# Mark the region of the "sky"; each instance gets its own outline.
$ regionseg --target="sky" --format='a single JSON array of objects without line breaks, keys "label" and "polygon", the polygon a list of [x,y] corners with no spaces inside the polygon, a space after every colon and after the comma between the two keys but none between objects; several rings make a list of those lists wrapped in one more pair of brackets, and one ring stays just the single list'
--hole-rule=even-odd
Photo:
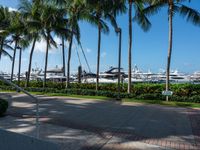
[{"label": "sky", "polygon": [[[168,45],[168,21],[167,10],[165,7],[156,15],[149,17],[152,25],[151,29],[147,32],[145,32],[133,21],[133,31],[132,64],[133,68],[135,64],[144,72],[150,70],[153,72],[159,72],[160,69],[166,69]],[[177,14],[176,14],[174,18],[173,50],[172,52],[171,69],[174,70],[176,69],[181,72],[192,73],[196,71],[200,71],[200,26],[195,26]],[[102,72],[110,68],[110,66],[117,67],[118,63],[118,35],[114,31],[114,30],[110,25],[110,34],[102,34],[100,66],[100,71]],[[97,28],[85,22],[80,22],[81,34],[81,39],[82,45],[91,68],[92,72],[96,72],[97,54],[98,32]],[[118,24],[122,29],[122,66],[126,72],[128,68],[128,13],[117,17]],[[48,64],[48,69],[55,68],[56,65],[62,68],[62,59],[61,48],[59,45],[61,42],[58,37],[54,37],[58,44],[58,48],[53,48],[50,50]],[[32,68],[38,67],[42,69],[44,68],[45,58],[45,42],[43,41],[37,43],[33,59]],[[77,51],[80,56],[81,63],[84,69],[88,71],[83,55],[80,50],[80,48],[74,40],[71,62],[71,67],[72,73],[76,72],[80,63],[77,55]],[[22,63],[22,72],[28,71],[30,48],[23,50]],[[11,60],[7,57],[3,57],[0,61],[0,71],[11,72]],[[13,9],[17,9],[19,4],[19,0],[0,0],[0,5],[9,7]],[[194,0],[190,3],[184,3],[188,6],[200,11],[200,0]],[[18,51],[16,57],[15,74],[18,70]],[[66,62],[67,60],[67,55],[68,47],[66,43]],[[11,52],[12,56],[13,52]]]}]

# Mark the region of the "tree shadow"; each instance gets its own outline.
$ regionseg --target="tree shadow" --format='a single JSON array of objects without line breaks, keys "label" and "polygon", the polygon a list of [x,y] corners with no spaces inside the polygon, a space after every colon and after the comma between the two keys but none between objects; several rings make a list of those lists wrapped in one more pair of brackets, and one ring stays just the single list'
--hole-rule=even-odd
[{"label": "tree shadow", "polygon": [[[101,147],[113,137],[117,138],[117,143],[121,143],[129,141],[139,141],[151,139],[160,140],[167,140],[171,142],[176,142],[194,145],[195,143],[190,122],[187,113],[188,109],[184,108],[166,107],[155,105],[134,104],[124,103],[119,103],[104,101],[81,100],[77,99],[69,98],[44,97],[39,97],[40,115],[40,131],[41,137],[51,141],[60,143],[64,147],[72,147],[80,145],[85,149],[88,148],[83,145],[93,145],[88,147],[96,149],[96,147]],[[18,130],[27,127],[28,129],[23,132],[29,135],[34,135],[36,131],[34,127],[35,111],[35,101],[24,95],[20,95],[19,97],[13,97],[12,100],[13,101],[12,105],[9,109],[7,115],[12,117],[7,119],[7,124],[5,124],[3,128],[10,129],[16,128]],[[0,121],[4,119],[0,119]]]}]

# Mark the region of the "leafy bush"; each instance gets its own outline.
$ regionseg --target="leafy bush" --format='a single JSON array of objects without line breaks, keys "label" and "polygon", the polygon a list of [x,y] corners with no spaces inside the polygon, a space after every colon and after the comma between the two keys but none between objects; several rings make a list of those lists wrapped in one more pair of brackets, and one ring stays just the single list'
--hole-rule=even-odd
[{"label": "leafy bush", "polygon": [[[117,84],[115,83],[103,84],[99,84],[99,89],[98,91],[94,90],[96,89],[96,84],[92,84],[84,83],[81,84],[77,83],[72,83],[70,84],[70,88],[66,89],[65,87],[65,83],[57,82],[47,82],[47,86],[46,88],[42,88],[43,84],[42,82],[35,81],[31,81],[30,83],[30,87],[26,88],[24,88],[28,91],[33,92],[54,93],[61,93],[71,95],[71,94],[80,95],[87,95],[96,96],[94,95],[102,96],[106,96],[111,98],[115,98],[118,96],[117,91]],[[121,92],[120,97],[123,98],[133,98],[137,99],[154,100],[165,100],[165,95],[164,97],[161,93],[165,88],[165,84],[153,84],[143,83],[133,84],[131,93],[129,94],[126,93],[127,89],[127,84],[125,83],[120,85],[121,87]],[[169,96],[171,101],[194,102],[199,103],[200,101],[200,85],[194,84],[171,84],[170,86],[170,90],[173,91],[173,96]],[[16,89],[2,82],[0,82],[0,90],[14,90]],[[25,81],[22,81],[20,85],[23,87],[25,86]]]},{"label": "leafy bush", "polygon": [[5,100],[0,98],[0,116],[2,116],[6,111],[8,107],[8,102]]}]

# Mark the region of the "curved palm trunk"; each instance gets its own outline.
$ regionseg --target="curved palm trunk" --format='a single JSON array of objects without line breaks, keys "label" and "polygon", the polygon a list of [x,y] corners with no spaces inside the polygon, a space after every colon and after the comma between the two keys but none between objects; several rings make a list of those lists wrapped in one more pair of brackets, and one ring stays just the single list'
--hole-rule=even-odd
[{"label": "curved palm trunk", "polygon": [[73,33],[71,33],[70,44],[69,45],[68,56],[67,69],[67,77],[66,88],[69,88],[70,80],[70,66],[71,56],[71,52],[73,40]]},{"label": "curved palm trunk", "polygon": [[65,44],[64,46],[65,42],[64,44],[64,38],[62,36],[62,48],[63,62],[63,76],[66,76],[65,71],[65,46],[64,48]]},{"label": "curved palm trunk", "polygon": [[99,22],[98,24],[98,46],[97,61],[97,65],[96,80],[96,91],[98,91],[99,81],[99,72],[100,68],[99,70],[100,62],[100,56],[101,42],[101,27]]},{"label": "curved palm trunk", "polygon": [[50,33],[47,33],[47,41],[46,50],[45,63],[44,77],[43,88],[47,87],[46,86],[46,76],[47,72],[46,74],[47,70],[48,58],[49,44],[49,39]]},{"label": "curved palm trunk", "polygon": [[18,85],[20,85],[20,81],[21,67],[21,61],[22,53],[22,49],[20,47],[19,52],[19,62],[18,75]]},{"label": "curved palm trunk", "polygon": [[32,62],[32,59],[35,46],[36,42],[36,38],[34,38],[33,44],[31,50],[29,61],[29,65],[27,75],[26,87],[30,86],[29,85],[30,77]]},{"label": "curved palm trunk", "polygon": [[15,43],[15,45],[13,57],[12,64],[11,77],[11,81],[13,81],[14,68],[15,62],[16,51],[18,42],[17,40]]},{"label": "curved palm trunk", "polygon": [[131,93],[131,78],[132,64],[132,0],[129,0],[129,41],[128,56],[128,91],[126,92]]},{"label": "curved palm trunk", "polygon": [[[168,52],[167,63],[166,78],[166,91],[170,90],[169,89],[169,82],[170,70],[171,58],[172,50],[172,46],[173,30],[173,2],[170,0],[169,7],[169,45]],[[166,96],[166,101],[168,101],[168,96]]]}]

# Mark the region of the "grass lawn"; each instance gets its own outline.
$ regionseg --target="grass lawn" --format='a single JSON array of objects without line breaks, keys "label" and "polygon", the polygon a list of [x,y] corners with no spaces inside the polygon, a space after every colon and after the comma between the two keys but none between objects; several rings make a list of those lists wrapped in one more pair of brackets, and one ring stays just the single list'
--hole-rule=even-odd
[{"label": "grass lawn", "polygon": [[197,103],[183,102],[167,101],[169,102],[165,101],[153,100],[143,100],[127,99],[123,99],[124,102],[135,102],[139,103],[152,104],[157,104],[166,106],[181,107],[187,107],[196,108],[200,108],[200,103]]},{"label": "grass lawn", "polygon": [[[148,104],[156,104],[165,106],[180,107],[185,107],[196,108],[200,108],[200,103],[181,102],[170,101],[166,102],[168,101],[151,100],[144,100],[128,99],[122,99],[122,102],[128,102]],[[102,96],[95,96],[79,95],[72,95],[61,93],[51,93],[35,92],[30,92],[31,94],[36,95],[54,96],[58,96],[72,98],[86,99],[101,100],[114,100],[114,99]],[[0,91],[1,92],[8,92],[6,93],[15,92],[13,91]]]}]

